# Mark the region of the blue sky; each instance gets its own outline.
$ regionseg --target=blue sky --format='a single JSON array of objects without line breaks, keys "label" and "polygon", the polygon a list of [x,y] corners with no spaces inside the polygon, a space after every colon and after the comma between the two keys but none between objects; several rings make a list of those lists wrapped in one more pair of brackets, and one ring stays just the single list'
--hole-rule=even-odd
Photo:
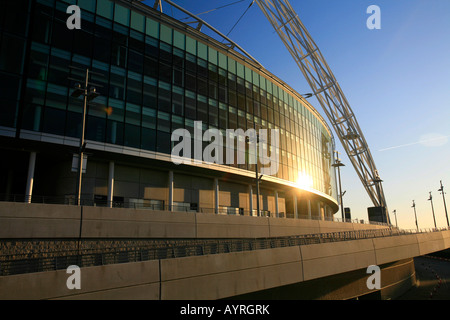
[{"label": "blue sky", "polygon": [[[441,179],[448,193],[450,186],[450,0],[290,0],[292,5],[316,42],[338,81],[352,108],[367,141],[381,177],[392,221],[396,222],[392,211],[396,210],[399,227],[406,229],[415,229],[414,211],[410,206],[415,199],[419,228],[434,228],[429,195],[431,190],[438,228],[447,226],[441,193],[437,192]],[[228,36],[259,61],[264,67],[290,85],[300,93],[308,93],[310,89],[292,58],[256,4],[255,3]],[[343,188],[346,192],[343,206],[351,208],[352,218],[367,219],[367,210],[372,204],[344,151],[336,138],[338,149],[346,166],[341,170]],[[224,34],[228,33],[250,4],[249,0],[201,15],[202,18]],[[178,4],[196,14],[232,3],[238,0],[173,0]],[[381,30],[369,30],[365,24],[370,15],[365,12],[369,5],[378,5],[381,10]],[[163,2],[163,11],[180,19],[184,16]],[[309,101],[323,114],[318,101],[314,98]],[[450,210],[450,197],[447,193],[446,201]],[[145,1],[152,5],[154,1]]]}]

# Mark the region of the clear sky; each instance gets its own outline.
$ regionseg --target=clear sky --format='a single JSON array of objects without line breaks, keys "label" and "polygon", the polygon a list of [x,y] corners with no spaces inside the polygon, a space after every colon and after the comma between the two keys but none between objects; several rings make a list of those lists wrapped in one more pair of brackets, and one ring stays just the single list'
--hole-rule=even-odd
[{"label": "clear sky", "polygon": [[[309,31],[328,63],[348,100],[367,141],[381,177],[392,221],[396,223],[392,211],[396,210],[399,227],[405,229],[415,229],[415,219],[411,201],[415,199],[419,228],[434,228],[429,192],[432,191],[437,227],[447,227],[442,197],[438,191],[441,179],[447,192],[447,207],[450,211],[450,0],[290,0],[291,4]],[[311,91],[302,74],[279,38],[256,4],[254,3],[228,36],[259,61],[263,66],[302,94]],[[344,206],[351,208],[352,218],[367,219],[367,210],[372,204],[336,136],[337,147],[346,166],[341,171],[344,195]],[[246,0],[199,16],[224,34],[228,34],[252,1]],[[233,3],[239,0],[174,0],[174,2],[197,14]],[[369,30],[365,24],[370,15],[366,11],[371,4],[381,8],[381,30]],[[162,11],[179,19],[185,17],[164,2]],[[324,114],[316,98],[309,100],[320,113]],[[155,2],[147,0],[150,6]]]}]

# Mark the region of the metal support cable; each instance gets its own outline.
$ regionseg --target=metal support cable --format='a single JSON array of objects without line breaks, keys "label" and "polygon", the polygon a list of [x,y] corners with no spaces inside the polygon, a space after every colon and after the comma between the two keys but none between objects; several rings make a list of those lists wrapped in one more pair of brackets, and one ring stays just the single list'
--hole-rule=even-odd
[{"label": "metal support cable", "polygon": [[241,20],[252,6],[255,2],[255,0],[253,0],[244,12],[233,26],[229,32],[228,31],[227,36],[229,35]]}]

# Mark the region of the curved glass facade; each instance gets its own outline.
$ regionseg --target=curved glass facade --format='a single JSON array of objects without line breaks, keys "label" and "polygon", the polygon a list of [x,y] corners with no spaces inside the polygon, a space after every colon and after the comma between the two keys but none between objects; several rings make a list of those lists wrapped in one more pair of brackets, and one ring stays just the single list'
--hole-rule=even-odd
[{"label": "curved glass facade", "polygon": [[[2,45],[14,45],[22,50],[24,64],[14,70],[10,70],[18,58],[12,55],[5,56],[3,48],[0,66],[4,78],[14,78],[17,84],[17,98],[8,97],[8,108],[4,108],[1,126],[71,137],[80,137],[81,128],[82,102],[71,96],[75,79],[83,80],[84,72],[68,66],[93,70],[90,80],[101,94],[89,108],[86,135],[88,140],[169,154],[172,148],[171,133],[179,127],[194,131],[194,121],[202,121],[204,130],[214,128],[222,130],[224,134],[226,129],[280,129],[279,168],[276,177],[323,193],[336,198],[332,158],[332,135],[317,112],[296,93],[275,77],[212,39],[186,26],[185,30],[176,28],[181,24],[149,8],[145,10],[130,9],[125,2],[104,0],[55,1],[51,0],[22,1],[24,8],[28,7],[28,23],[32,24],[29,34],[13,35],[3,27]],[[70,30],[65,26],[68,15],[66,11],[69,4],[78,4],[82,11],[81,30]],[[244,170],[255,170],[251,164],[229,164]]]}]

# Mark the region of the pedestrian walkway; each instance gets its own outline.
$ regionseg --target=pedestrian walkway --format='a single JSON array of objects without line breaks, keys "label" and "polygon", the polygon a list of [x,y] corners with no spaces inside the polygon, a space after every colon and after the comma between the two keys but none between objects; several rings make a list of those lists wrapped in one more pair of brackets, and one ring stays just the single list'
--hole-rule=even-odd
[{"label": "pedestrian walkway", "polygon": [[416,271],[417,285],[396,300],[450,300],[450,260],[426,256],[414,258]]}]

